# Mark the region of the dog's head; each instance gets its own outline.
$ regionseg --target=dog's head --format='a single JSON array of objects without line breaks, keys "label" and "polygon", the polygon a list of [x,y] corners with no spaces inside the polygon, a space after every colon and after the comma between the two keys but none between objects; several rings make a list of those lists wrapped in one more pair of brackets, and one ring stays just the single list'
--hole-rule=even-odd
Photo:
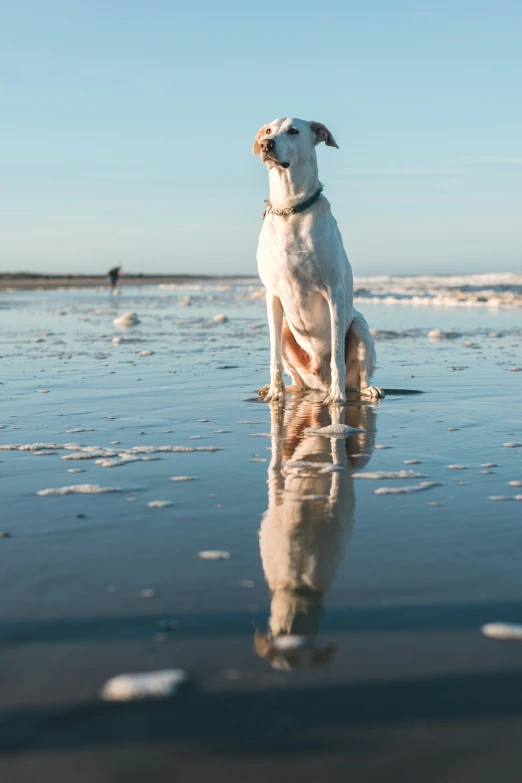
[{"label": "dog's head", "polygon": [[268,169],[274,168],[287,169],[299,163],[307,163],[314,152],[316,145],[324,141],[327,146],[339,148],[329,129],[322,123],[294,118],[280,118],[262,126],[256,134],[254,141],[253,150],[254,155],[261,155],[261,159]]},{"label": "dog's head", "polygon": [[320,646],[317,640],[322,609],[322,594],[310,588],[293,590],[286,588],[277,588],[272,594],[269,630],[266,634],[257,630],[254,637],[256,653],[275,669],[288,671],[296,668],[309,666],[314,667],[327,665],[331,663],[339,647],[335,642]]}]

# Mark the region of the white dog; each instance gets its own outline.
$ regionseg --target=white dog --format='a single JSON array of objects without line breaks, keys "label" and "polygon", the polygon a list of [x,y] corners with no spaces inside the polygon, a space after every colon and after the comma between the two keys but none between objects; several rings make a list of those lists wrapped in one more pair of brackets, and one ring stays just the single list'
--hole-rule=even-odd
[{"label": "white dog", "polygon": [[284,399],[284,366],[292,378],[293,389],[320,389],[328,392],[325,403],[343,403],[346,398],[345,389],[357,390],[365,397],[382,398],[383,391],[368,384],[376,362],[374,343],[365,319],[353,306],[353,276],[338,227],[319,181],[315,146],[323,141],[329,146],[338,147],[329,130],[321,123],[283,117],[261,127],[254,139],[253,154],[260,155],[269,172],[270,195],[260,236],[257,255],[259,274],[266,290],[271,352],[270,384],[262,390],[266,401]]},{"label": "white dog", "polygon": [[[313,392],[308,395],[296,395],[285,409],[277,403],[270,403],[271,423],[271,459],[268,471],[268,506],[263,516],[259,536],[262,565],[271,596],[268,632],[255,631],[255,644],[258,654],[279,670],[310,664],[314,666],[328,663],[335,653],[335,644],[320,645],[318,638],[324,598],[331,588],[344,555],[345,544],[354,524],[355,492],[353,473],[360,471],[370,460],[374,450],[376,423],[374,407],[380,403],[328,407],[317,404],[322,398],[321,392]],[[345,423],[354,428],[354,434],[344,438],[329,438],[321,434],[310,433],[309,428],[315,429]],[[298,648],[284,648],[285,639],[301,637],[302,645]]]}]

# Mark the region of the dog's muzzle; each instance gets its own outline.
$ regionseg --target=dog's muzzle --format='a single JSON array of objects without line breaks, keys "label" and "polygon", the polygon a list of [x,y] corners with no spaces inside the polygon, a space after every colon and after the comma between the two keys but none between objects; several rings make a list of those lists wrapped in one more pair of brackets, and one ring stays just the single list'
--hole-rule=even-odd
[{"label": "dog's muzzle", "polygon": [[275,141],[272,139],[265,139],[260,143],[260,147],[262,154],[262,158],[263,162],[270,161],[274,163],[275,165],[280,166],[286,169],[288,168],[290,164],[284,161],[280,161],[276,156],[272,154],[274,152],[276,145]]},{"label": "dog's muzzle", "polygon": [[275,141],[272,139],[265,139],[260,143],[260,147],[261,149],[264,153],[271,153],[275,148]]}]

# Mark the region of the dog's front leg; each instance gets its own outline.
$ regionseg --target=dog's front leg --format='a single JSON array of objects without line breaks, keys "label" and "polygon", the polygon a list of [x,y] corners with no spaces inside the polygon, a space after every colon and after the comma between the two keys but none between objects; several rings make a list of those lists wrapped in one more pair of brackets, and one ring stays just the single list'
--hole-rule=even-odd
[{"label": "dog's front leg", "polygon": [[[332,462],[336,467],[341,468],[332,473],[332,482],[329,497],[330,506],[333,510],[340,501],[341,490],[342,486],[346,484],[347,479],[347,475],[346,471],[347,465],[346,444],[344,438],[330,438]],[[345,425],[345,418],[346,406],[333,406],[329,409],[330,413],[332,425]]]},{"label": "dog's front leg", "polygon": [[331,384],[329,392],[324,403],[341,403],[346,401],[345,384],[345,378],[346,372],[345,359],[346,310],[344,289],[341,285],[327,292],[326,297],[329,305],[331,325]]},{"label": "dog's front leg", "polygon": [[266,298],[268,322],[269,326],[271,359],[270,360],[270,384],[268,392],[265,397],[265,401],[279,400],[285,398],[285,390],[281,352],[283,317],[283,308],[280,299],[267,291]]},{"label": "dog's front leg", "polygon": [[280,495],[284,488],[284,477],[282,473],[284,422],[285,411],[284,407],[276,403],[269,404],[271,423],[271,458],[268,470],[268,497],[269,509],[275,509]]}]

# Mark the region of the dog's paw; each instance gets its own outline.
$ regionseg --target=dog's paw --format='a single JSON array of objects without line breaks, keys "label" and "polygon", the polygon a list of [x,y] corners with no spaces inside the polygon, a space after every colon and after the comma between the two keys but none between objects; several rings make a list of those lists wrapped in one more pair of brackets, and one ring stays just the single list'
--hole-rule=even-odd
[{"label": "dog's paw", "polygon": [[282,400],[284,401],[286,388],[283,380],[275,383],[267,384],[258,391],[259,396],[263,398],[265,402],[269,402],[273,401]]},{"label": "dog's paw", "polygon": [[285,388],[284,384],[274,387],[270,386],[268,391],[264,398],[264,402],[279,401],[284,401],[285,397]]},{"label": "dog's paw", "polygon": [[361,396],[366,398],[375,399],[384,399],[385,395],[384,391],[378,387],[374,386],[369,386],[361,390]]},{"label": "dog's paw", "polygon": [[272,392],[270,392],[264,397],[264,401],[267,402],[280,402],[284,401],[285,397],[283,393],[279,391]]},{"label": "dog's paw", "polygon": [[346,394],[339,388],[334,388],[332,387],[324,401],[324,404],[342,404],[346,402]]}]

